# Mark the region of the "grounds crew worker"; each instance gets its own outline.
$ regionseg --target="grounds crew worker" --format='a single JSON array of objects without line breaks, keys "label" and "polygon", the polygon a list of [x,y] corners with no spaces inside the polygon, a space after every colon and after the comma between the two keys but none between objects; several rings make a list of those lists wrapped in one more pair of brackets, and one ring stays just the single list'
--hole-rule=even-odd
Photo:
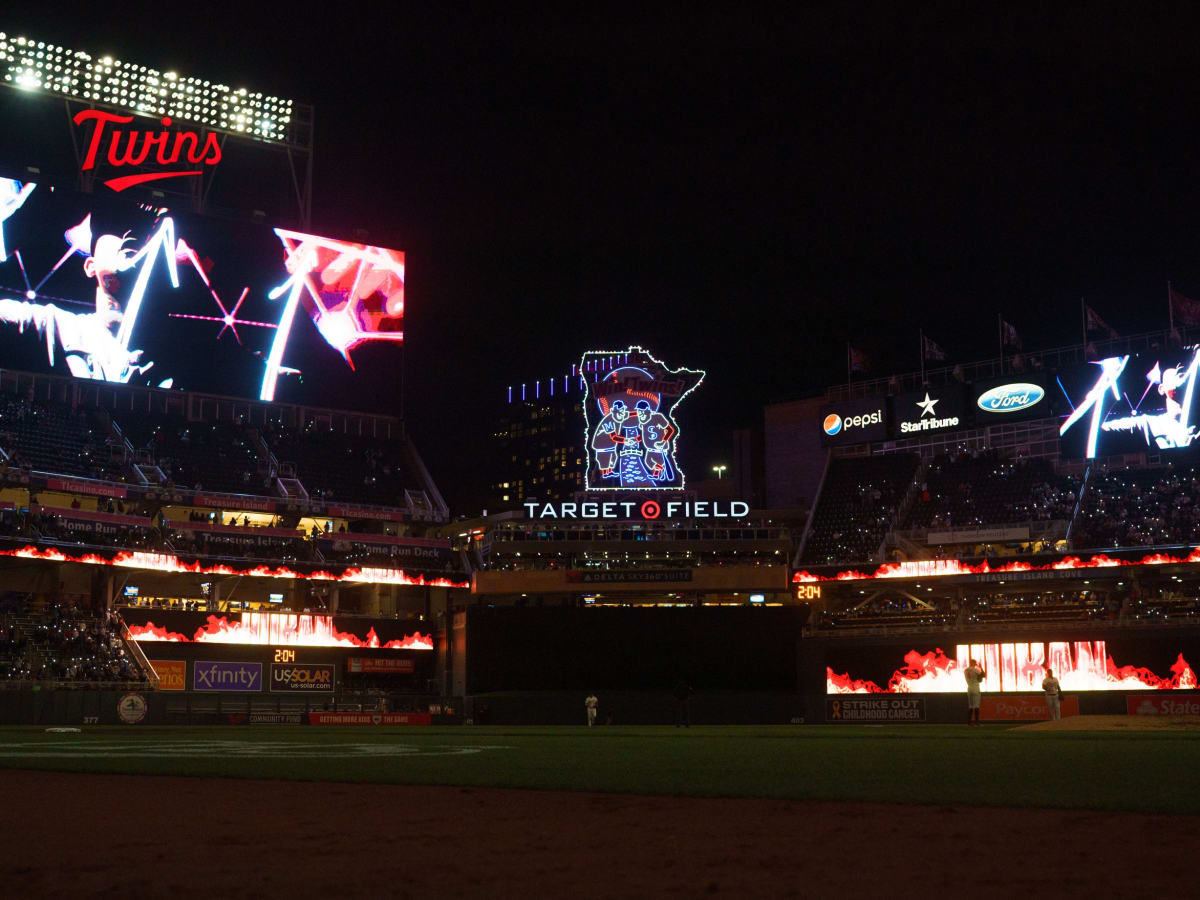
[{"label": "grounds crew worker", "polygon": [[970,659],[968,668],[963,672],[967,683],[968,708],[967,725],[980,725],[981,684],[987,674],[974,659]]},{"label": "grounds crew worker", "polygon": [[1059,720],[1061,716],[1061,688],[1058,679],[1054,677],[1051,667],[1045,667],[1046,675],[1042,683],[1042,688],[1045,693],[1046,700],[1051,720]]}]

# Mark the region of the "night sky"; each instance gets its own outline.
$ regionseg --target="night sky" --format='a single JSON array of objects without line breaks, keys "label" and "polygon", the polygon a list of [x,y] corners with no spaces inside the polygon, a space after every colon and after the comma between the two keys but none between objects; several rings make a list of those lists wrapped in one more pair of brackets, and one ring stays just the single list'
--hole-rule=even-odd
[{"label": "night sky", "polygon": [[670,363],[707,368],[710,380],[680,412],[685,467],[728,461],[728,430],[759,421],[764,402],[793,398],[844,378],[847,339],[873,355],[876,374],[915,370],[918,326],[961,361],[996,354],[996,312],[1015,324],[1029,349],[1078,341],[1081,295],[1123,334],[1166,326],[1165,281],[1200,297],[1200,190],[1197,170],[1200,67],[1192,22],[1158,10],[1124,19],[1029,13],[952,21],[908,9],[821,13],[789,19],[730,13],[651,18],[612,13],[585,19],[450,15],[425,6],[387,18],[334,22],[329,7],[281,6],[233,19],[201,11],[97,21],[6,10],[5,29],[312,102],[317,110],[314,231],[350,237],[355,229],[407,253],[406,416],[418,445],[451,503],[470,497],[476,450],[492,427],[488,414],[507,385],[563,373],[585,350],[643,344]]}]

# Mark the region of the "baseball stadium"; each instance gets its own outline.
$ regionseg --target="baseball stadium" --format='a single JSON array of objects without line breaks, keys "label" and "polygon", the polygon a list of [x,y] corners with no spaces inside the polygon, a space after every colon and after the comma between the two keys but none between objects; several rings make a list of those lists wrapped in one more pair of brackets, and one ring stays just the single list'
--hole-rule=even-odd
[{"label": "baseball stadium", "polygon": [[301,101],[207,82],[221,73],[168,71],[15,33],[0,33],[0,121],[39,123],[0,155],[0,776],[9,826],[0,874],[6,896],[581,896],[900,896],[952,885],[973,895],[1186,896],[1193,881],[1181,851],[1200,831],[1200,448],[1199,443],[1200,305],[1172,293],[1172,327],[1119,337],[1084,303],[1080,343],[1009,353],[1002,319],[999,356],[948,365],[922,334],[921,371],[862,376],[849,346],[848,379],[763,409],[759,427],[734,433],[734,465],[703,467],[687,441],[710,376],[685,346],[577,345],[534,372],[517,359],[495,393],[476,440],[487,449],[487,491],[476,506],[453,509],[437,480],[441,450],[423,447],[404,416],[406,332],[405,252],[329,228],[314,204],[315,109]]}]

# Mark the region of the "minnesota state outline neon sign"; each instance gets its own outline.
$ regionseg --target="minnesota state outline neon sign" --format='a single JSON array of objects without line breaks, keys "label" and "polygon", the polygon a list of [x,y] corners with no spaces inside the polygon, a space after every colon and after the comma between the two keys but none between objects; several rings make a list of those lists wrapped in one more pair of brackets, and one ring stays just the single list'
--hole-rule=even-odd
[{"label": "minnesota state outline neon sign", "polygon": [[673,415],[680,402],[701,384],[706,373],[701,370],[668,367],[640,346],[632,346],[623,351],[590,351],[583,354],[580,367],[581,373],[598,367],[589,365],[590,361],[622,356],[623,363],[601,375],[595,371],[591,380],[585,378],[586,392],[584,400],[585,444],[588,460],[584,486],[586,490],[657,491],[685,488],[685,475],[677,464],[675,452],[680,429]]}]

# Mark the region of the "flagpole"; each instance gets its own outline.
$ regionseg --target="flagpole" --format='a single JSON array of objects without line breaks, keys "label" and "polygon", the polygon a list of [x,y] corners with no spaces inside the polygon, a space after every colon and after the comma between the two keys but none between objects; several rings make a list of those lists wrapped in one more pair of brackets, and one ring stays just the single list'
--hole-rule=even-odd
[{"label": "flagpole", "polygon": [[998,320],[999,349],[1000,357],[1000,374],[1003,375],[1004,371],[1004,336],[1002,314],[998,312],[997,316]]},{"label": "flagpole", "polygon": [[1085,298],[1081,297],[1081,332],[1084,361],[1087,361],[1087,322]]}]

